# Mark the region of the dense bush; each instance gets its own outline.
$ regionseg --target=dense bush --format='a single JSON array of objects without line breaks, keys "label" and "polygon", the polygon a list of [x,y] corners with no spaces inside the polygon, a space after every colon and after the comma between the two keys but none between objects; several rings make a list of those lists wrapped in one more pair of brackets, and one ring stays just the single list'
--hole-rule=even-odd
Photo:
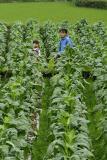
[{"label": "dense bush", "polygon": [[74,0],[75,4],[75,5],[80,6],[91,7],[96,8],[100,8],[107,9],[107,0]]}]

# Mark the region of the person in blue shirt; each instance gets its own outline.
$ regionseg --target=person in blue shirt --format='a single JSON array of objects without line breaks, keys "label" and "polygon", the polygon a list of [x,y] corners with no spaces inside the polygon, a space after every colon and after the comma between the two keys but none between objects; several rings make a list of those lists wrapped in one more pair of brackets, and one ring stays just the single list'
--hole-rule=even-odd
[{"label": "person in blue shirt", "polygon": [[69,38],[68,30],[67,29],[63,29],[63,28],[59,30],[59,34],[61,39],[59,45],[59,49],[58,53],[59,51],[58,55],[61,55],[65,50],[67,46],[71,46],[69,47],[73,48],[73,43],[70,37]]}]

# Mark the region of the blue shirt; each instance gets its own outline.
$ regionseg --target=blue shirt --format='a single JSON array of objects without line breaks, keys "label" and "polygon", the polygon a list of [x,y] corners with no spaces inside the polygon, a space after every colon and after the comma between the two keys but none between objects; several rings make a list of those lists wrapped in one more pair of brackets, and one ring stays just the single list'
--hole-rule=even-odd
[{"label": "blue shirt", "polygon": [[68,36],[65,37],[60,40],[59,49],[59,53],[63,53],[63,52],[67,46],[71,46],[69,47],[73,48],[73,43],[70,37]]}]

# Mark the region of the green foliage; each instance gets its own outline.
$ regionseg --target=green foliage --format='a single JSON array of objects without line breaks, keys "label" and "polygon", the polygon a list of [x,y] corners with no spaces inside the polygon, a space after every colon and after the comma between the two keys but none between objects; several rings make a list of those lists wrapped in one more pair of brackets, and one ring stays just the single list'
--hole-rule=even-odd
[{"label": "green foliage", "polygon": [[107,0],[74,0],[75,5],[80,6],[88,7],[97,8],[107,9]]},{"label": "green foliage", "polygon": [[1,23],[0,24],[0,71],[4,70],[5,69],[6,55],[7,39],[6,40],[7,33],[7,28],[5,24]]},{"label": "green foliage", "polygon": [[52,53],[52,52],[56,52],[57,50],[57,40],[58,42],[57,35],[57,31],[58,33],[56,25],[51,22],[46,22],[40,29],[41,38],[42,38],[44,45],[47,59]]},{"label": "green foliage", "polygon": [[1,160],[8,159],[20,159],[24,160],[25,159],[25,155],[30,154],[30,151],[32,146],[32,142],[29,138],[29,134],[35,135],[37,129],[36,128],[36,123],[34,128],[33,126],[34,120],[32,120],[32,115],[40,109],[40,102],[42,83],[42,77],[36,66],[37,66],[35,62],[35,57],[31,50],[30,49],[28,43],[30,43],[30,40],[25,43],[24,42],[24,35],[23,37],[24,28],[22,24],[18,22],[11,27],[10,32],[10,38],[8,52],[6,56],[7,57],[6,61],[6,65],[9,70],[12,70],[12,76],[7,83],[3,85],[1,89],[0,100],[0,150],[0,158]]},{"label": "green foliage", "polygon": [[[99,86],[105,85],[101,83],[101,79],[106,81],[102,75],[100,80],[101,70],[105,73],[106,69],[106,66],[103,66],[103,61],[106,56],[106,33],[103,24],[99,23],[92,26],[88,25],[87,21],[81,19],[81,22],[75,25],[73,34],[75,42],[76,48],[71,51],[68,47],[64,54],[58,60],[56,64],[56,68],[59,74],[55,75],[51,80],[51,84],[54,90],[53,92],[51,106],[49,109],[49,116],[51,124],[50,127],[50,136],[52,137],[52,141],[49,146],[46,155],[44,159],[67,159],[71,158],[76,160],[79,159],[96,159],[102,159],[106,160],[106,149],[101,150],[101,145],[105,146],[107,144],[106,137],[106,125],[105,127],[106,121],[106,111],[102,112],[102,108],[103,110],[105,105],[104,101],[106,98],[103,99],[106,91],[104,87],[103,93],[104,93],[98,101],[101,105],[98,109],[96,107],[91,110],[93,111],[88,113],[87,107],[91,102],[88,104],[84,102],[84,97],[88,97],[83,92],[87,89],[84,87],[90,83],[82,78],[81,74],[83,70],[87,70],[93,73],[94,77],[95,76],[99,75],[100,82],[95,81],[95,86]],[[98,87],[95,96],[99,98],[99,96],[103,91],[98,91]],[[95,121],[90,118],[90,121],[87,118],[87,116],[93,117],[93,113],[95,117]],[[90,131],[88,126],[90,122],[91,123]],[[66,134],[70,136],[70,137],[66,139]],[[103,102],[104,106],[101,106]],[[94,136],[94,131],[96,133]],[[94,128],[96,124],[96,128]],[[69,141],[66,140],[69,139]]]},{"label": "green foliage", "polygon": [[[88,121],[86,119],[86,106],[80,102],[78,98],[83,95],[79,95],[81,90],[80,89],[79,90],[81,82],[78,78],[78,84],[74,84],[77,79],[77,76],[74,82],[74,80],[73,80],[75,73],[76,72],[71,72],[72,68],[71,71],[68,67],[65,71],[65,69],[69,60],[70,66],[73,62],[72,61],[72,57],[73,55],[74,57],[75,53],[72,49],[71,54],[66,55],[69,50],[68,50],[65,55],[61,57],[61,59],[57,62],[58,64],[58,69],[60,74],[54,76],[51,80],[51,85],[54,90],[53,93],[52,98],[51,105],[49,108],[48,114],[51,123],[50,128],[50,137],[52,137],[52,141],[49,146],[47,152],[46,157],[45,155],[44,159],[67,159],[71,157],[72,157],[73,160],[75,157],[87,159],[93,157],[93,155],[90,150],[90,141],[88,135],[88,129],[87,125]],[[77,71],[76,74],[77,75],[79,79],[80,77],[80,76]],[[86,151],[85,154],[80,154],[85,151]],[[64,59],[65,63],[62,63]],[[78,149],[78,145],[80,146]],[[81,127],[84,126],[83,128]]]},{"label": "green foliage", "polygon": [[[22,23],[18,22],[7,28],[5,24],[1,23],[0,28],[1,43],[0,44],[1,51],[0,52],[0,58],[6,60],[1,62],[1,70],[11,70],[12,74],[10,78],[3,82],[4,79],[0,78],[0,155],[0,159],[3,160],[13,159],[22,160],[27,160],[33,152],[33,159],[60,160],[69,160],[67,159],[76,160],[91,160],[98,159],[106,160],[107,154],[106,148],[107,142],[107,111],[106,107],[107,101],[106,95],[107,81],[107,36],[106,29],[102,23],[97,23],[90,26],[86,20],[83,19],[74,25],[72,25],[66,22],[56,25],[52,22],[48,22],[40,26],[35,20],[31,20],[24,25]],[[57,50],[58,35],[57,37],[58,29],[63,26],[70,30],[70,35],[74,41],[75,47],[71,49],[68,46],[60,58],[54,60],[54,56]],[[32,50],[32,40],[38,38],[41,44],[41,57],[36,58]],[[41,71],[44,69],[51,73],[52,77],[44,82]],[[82,75],[82,71],[89,71],[91,74],[87,81]],[[36,113],[40,114],[40,130],[34,122],[39,122],[35,117]],[[32,140],[28,138],[31,136]],[[42,106],[42,113],[41,110],[41,104]],[[93,100],[95,102],[89,102]]]}]

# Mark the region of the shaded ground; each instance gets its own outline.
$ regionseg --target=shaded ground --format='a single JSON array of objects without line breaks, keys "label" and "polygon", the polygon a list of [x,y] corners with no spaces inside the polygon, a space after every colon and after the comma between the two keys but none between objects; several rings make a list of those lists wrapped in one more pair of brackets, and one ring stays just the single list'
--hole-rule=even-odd
[{"label": "shaded ground", "polygon": [[51,88],[49,79],[44,79],[45,86],[42,99],[42,111],[40,119],[40,129],[38,134],[38,138],[37,141],[34,142],[33,149],[33,160],[43,160],[44,155],[46,154],[47,148],[50,142],[49,137],[49,122],[48,115],[47,111],[50,104],[50,98],[52,93],[52,89]]}]

